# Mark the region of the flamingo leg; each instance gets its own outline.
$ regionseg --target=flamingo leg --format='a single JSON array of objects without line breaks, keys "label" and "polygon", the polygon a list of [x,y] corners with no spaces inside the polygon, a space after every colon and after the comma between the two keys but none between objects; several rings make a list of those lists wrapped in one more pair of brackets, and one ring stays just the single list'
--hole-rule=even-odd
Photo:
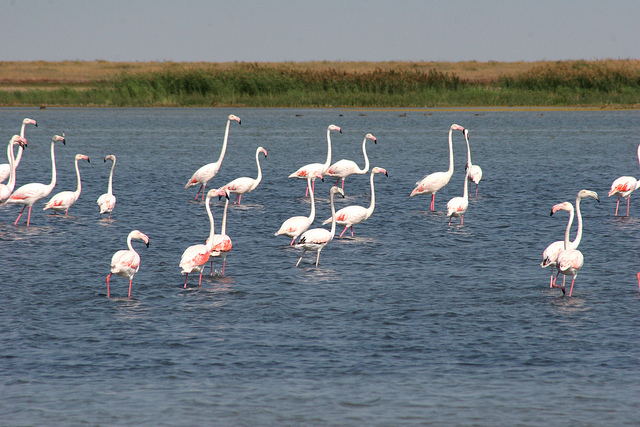
[{"label": "flamingo leg", "polygon": [[190,273],[186,273],[186,275],[184,287],[185,289],[187,288],[188,274]]},{"label": "flamingo leg", "polygon": [[[337,186],[339,181],[342,179],[340,178],[338,178],[334,185],[335,186]],[[343,180],[343,184],[344,186],[344,182]]]},{"label": "flamingo leg", "polygon": [[478,184],[476,184],[475,198],[476,196],[477,198],[478,188]]},{"label": "flamingo leg", "polygon": [[[107,289],[107,295],[109,299],[110,297],[110,290],[109,283],[110,277],[112,273],[111,273],[106,277]],[[640,278],[640,272],[639,274],[639,280]]]},{"label": "flamingo leg", "polygon": [[571,297],[572,291],[576,276],[574,274],[572,281],[570,290],[569,295],[569,297]]},{"label": "flamingo leg", "polygon": [[315,263],[316,268],[318,267],[320,254],[321,250],[321,249],[317,251],[317,255],[316,264]]},{"label": "flamingo leg", "polygon": [[301,261],[303,257],[306,252],[306,249],[303,249],[303,252],[301,256],[296,264],[296,268],[298,266]]},{"label": "flamingo leg", "polygon": [[204,268],[200,271],[199,280],[199,287],[201,287],[202,276]]},{"label": "flamingo leg", "polygon": [[339,237],[341,238],[346,231],[349,227],[350,226],[345,226],[345,227],[343,231],[340,235]]},{"label": "flamingo leg", "polygon": [[[550,286],[550,288],[553,288],[553,276],[554,278],[553,271],[553,265],[551,268]],[[640,283],[639,286],[640,288]]]},{"label": "flamingo leg", "polygon": [[463,225],[463,216],[461,216],[461,225]]},{"label": "flamingo leg", "polygon": [[23,208],[17,218],[15,222],[14,221],[14,226],[16,226],[20,218],[26,207],[26,205],[24,205]]},{"label": "flamingo leg", "polygon": [[448,223],[448,225],[451,225],[451,221],[452,217],[451,215]]},{"label": "flamingo leg", "polygon": [[27,227],[29,227],[30,223],[30,218],[32,206],[29,206],[28,214]]},{"label": "flamingo leg", "polygon": [[[315,180],[316,179],[312,180],[312,189],[314,194],[316,194],[315,191]],[[308,188],[307,186],[307,190],[308,192]]]},{"label": "flamingo leg", "polygon": [[194,199],[195,200],[199,199],[198,198],[198,196],[200,193],[202,189],[203,191],[204,185],[201,185],[201,186],[198,191]]},{"label": "flamingo leg", "polygon": [[352,238],[354,235],[353,230],[353,226],[351,226],[351,234]]},{"label": "flamingo leg", "polygon": [[619,204],[619,199],[621,198],[618,198],[616,206],[616,210],[614,216],[617,216]]},{"label": "flamingo leg", "polygon": [[306,188],[305,197],[307,197],[309,193],[309,187],[307,186]]},{"label": "flamingo leg", "polygon": [[627,199],[627,218],[629,215],[629,209],[630,195]]},{"label": "flamingo leg", "polygon": [[435,193],[433,193],[432,196],[431,204],[430,206],[430,210],[433,211],[435,210]]},{"label": "flamingo leg", "polygon": [[344,177],[342,180],[342,188],[344,191]]},{"label": "flamingo leg", "polygon": [[638,282],[639,286],[639,291],[640,289],[640,271],[637,275]]},{"label": "flamingo leg", "polygon": [[239,205],[241,204],[241,200],[242,194],[238,194],[236,198],[236,201],[234,201],[234,205],[237,201],[238,206]]},{"label": "flamingo leg", "polygon": [[[563,286],[556,285],[556,281],[558,276],[560,273],[559,269],[558,272],[556,275],[556,276],[553,281],[553,287],[555,288],[559,288],[562,290],[563,294],[563,297],[566,293],[566,291],[563,283]],[[563,279],[564,281],[564,278]]]},{"label": "flamingo leg", "polygon": [[223,262],[222,275],[224,276],[225,269],[226,259],[225,257],[223,260]]},{"label": "flamingo leg", "polygon": [[131,296],[132,280],[132,279],[131,277],[130,280],[129,287],[128,298],[132,297]]},{"label": "flamingo leg", "polygon": [[211,257],[210,266],[210,275],[213,276],[213,257]]},{"label": "flamingo leg", "polygon": [[293,246],[295,242],[296,237],[293,237],[291,242],[290,246]]}]

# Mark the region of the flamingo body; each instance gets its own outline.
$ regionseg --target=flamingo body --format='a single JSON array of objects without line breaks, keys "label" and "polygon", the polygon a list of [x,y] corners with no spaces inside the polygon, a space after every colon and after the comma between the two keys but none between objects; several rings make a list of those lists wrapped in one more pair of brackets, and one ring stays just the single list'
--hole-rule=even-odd
[{"label": "flamingo body", "polygon": [[207,239],[207,245],[209,246],[211,259],[210,268],[210,274],[213,275],[213,258],[217,257],[221,257],[223,261],[222,274],[223,276],[225,274],[226,258],[230,252],[233,246],[231,239],[226,233],[226,224],[229,200],[229,190],[222,188],[219,190],[225,193],[226,197],[224,210],[221,227],[221,234],[214,234],[212,239]]},{"label": "flamingo body", "polygon": [[201,190],[203,194],[202,197],[204,201],[206,184],[218,173],[225,154],[228,140],[229,130],[231,121],[236,121],[241,125],[241,119],[234,115],[229,115],[226,126],[222,149],[219,157],[217,161],[213,163],[207,164],[199,168],[192,176],[185,186],[185,190],[198,184],[202,185],[201,186],[196,195],[196,200]]},{"label": "flamingo body", "polygon": [[222,187],[222,189],[227,189],[231,193],[237,195],[235,203],[240,204],[242,195],[253,191],[259,184],[262,178],[262,174],[259,159],[259,154],[262,153],[267,157],[267,151],[262,147],[258,147],[256,151],[256,161],[258,172],[257,178],[243,177],[237,178]]},{"label": "flamingo body", "polygon": [[475,196],[477,196],[478,187],[479,183],[482,178],[482,169],[477,165],[472,164],[471,158],[471,154],[469,142],[469,133],[468,129],[464,129],[464,134],[467,147],[467,159],[466,168],[469,172],[468,179],[475,183],[476,187]]},{"label": "flamingo body", "polygon": [[460,225],[463,225],[463,217],[466,212],[468,208],[468,184],[469,170],[468,168],[465,175],[464,184],[463,197],[455,197],[450,200],[447,204],[447,216],[449,216],[449,226],[451,223],[451,219],[454,217],[460,217],[461,221]]},{"label": "flamingo body", "polygon": [[110,219],[111,214],[115,208],[116,202],[116,198],[113,194],[112,185],[113,187],[113,174],[116,163],[116,155],[107,155],[104,159],[105,164],[108,160],[112,160],[112,164],[110,173],[109,177],[107,193],[102,194],[97,200],[98,205],[100,210],[100,218],[104,214],[108,214]]},{"label": "flamingo body", "polygon": [[149,240],[148,236],[138,230],[134,230],[129,233],[127,240],[128,250],[119,250],[112,256],[110,274],[106,277],[107,287],[107,296],[110,297],[110,278],[112,274],[127,278],[129,279],[129,288],[128,297],[131,298],[131,292],[132,280],[135,274],[139,271],[140,261],[140,255],[133,249],[132,240],[134,239],[143,241],[149,248]]},{"label": "flamingo body", "polygon": [[[317,174],[324,175],[331,163],[331,144],[330,131],[337,131],[342,134],[341,128],[333,124],[328,126],[327,131],[327,157],[325,163],[313,163],[303,166],[288,176],[290,178],[294,178],[305,179],[310,176],[312,180],[312,188],[313,190]],[[308,195],[308,188],[307,193]]]},{"label": "flamingo body", "polygon": [[55,213],[60,212],[65,212],[66,215],[69,209],[78,199],[81,193],[81,179],[78,165],[78,161],[82,159],[90,163],[89,157],[78,153],[75,157],[75,166],[77,177],[77,187],[76,191],[65,191],[58,193],[50,199],[50,200],[45,206],[43,210],[52,209]]},{"label": "flamingo body", "polygon": [[[10,177],[11,169],[11,160],[8,155],[10,163],[6,164],[0,164],[0,184],[6,180]],[[22,123],[21,131],[19,135],[23,138],[25,138],[25,128],[27,124],[34,124],[37,128],[37,122],[34,120],[29,118],[25,118]],[[14,174],[20,162],[23,152],[23,146],[19,146],[18,151],[18,155],[13,159],[14,167]]]},{"label": "flamingo body", "polygon": [[[616,210],[614,215],[617,216],[619,205],[620,198],[627,198],[627,218],[629,215],[629,209],[630,197],[632,193],[640,187],[640,181],[633,177],[629,176],[623,176],[618,178],[612,183],[608,196],[609,198],[613,195],[617,196]],[[637,149],[638,160],[640,163],[640,144]]]},{"label": "flamingo body", "polygon": [[367,140],[371,140],[375,143],[377,143],[376,137],[369,133],[365,137],[362,144],[362,150],[365,161],[365,165],[363,169],[360,169],[358,165],[352,160],[342,159],[330,166],[327,170],[325,174],[332,177],[337,178],[336,185],[341,179],[342,183],[342,187],[344,190],[344,182],[346,177],[355,174],[364,174],[368,172],[370,164],[366,149],[366,144]]},{"label": "flamingo body", "polygon": [[4,203],[11,195],[14,189],[16,180],[16,167],[13,148],[14,145],[19,145],[22,149],[22,146],[27,146],[27,140],[19,135],[14,135],[11,139],[8,145],[7,149],[7,153],[9,158],[10,164],[10,169],[9,180],[7,184],[0,184],[0,204]]},{"label": "flamingo body", "polygon": [[[311,210],[308,217],[302,216],[297,216],[291,217],[284,221],[279,230],[275,234],[275,236],[284,235],[292,238],[290,246],[294,244],[296,238],[307,230],[313,222],[315,218],[315,207],[314,192],[311,186],[311,176],[307,176],[307,189],[310,195],[311,201]],[[314,175],[322,180],[322,175],[317,173]]]}]

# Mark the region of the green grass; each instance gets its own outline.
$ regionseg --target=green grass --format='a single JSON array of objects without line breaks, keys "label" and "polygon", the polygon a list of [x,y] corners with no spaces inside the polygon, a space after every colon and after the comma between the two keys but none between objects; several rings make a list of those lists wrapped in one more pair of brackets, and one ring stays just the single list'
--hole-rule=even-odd
[{"label": "green grass", "polygon": [[288,67],[269,67],[256,64],[240,64],[232,68],[191,68],[174,64],[160,71],[140,73],[123,72],[112,79],[93,83],[88,89],[69,86],[53,89],[0,90],[0,106],[97,106],[130,107],[183,106],[310,107],[361,107],[366,108],[399,107],[409,108],[495,106],[585,106],[627,108],[637,108],[640,98],[640,70],[625,66],[625,61],[564,61],[546,63],[516,75],[502,76],[489,82],[479,82],[460,79],[457,75],[440,71],[394,70],[377,69],[365,72],[347,72],[334,69],[322,70],[301,70]]}]

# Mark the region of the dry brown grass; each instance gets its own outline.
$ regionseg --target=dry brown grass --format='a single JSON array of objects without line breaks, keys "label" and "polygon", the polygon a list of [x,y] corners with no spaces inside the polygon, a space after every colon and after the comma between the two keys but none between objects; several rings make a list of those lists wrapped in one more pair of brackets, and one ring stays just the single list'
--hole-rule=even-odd
[{"label": "dry brown grass", "polygon": [[[222,63],[200,62],[183,63],[165,62],[118,62],[96,61],[67,61],[57,62],[36,61],[32,62],[0,62],[0,84],[5,90],[9,87],[50,86],[66,85],[79,86],[88,85],[99,80],[107,80],[123,72],[138,73],[161,70],[176,67],[184,68],[225,69],[236,67],[244,63],[234,62]],[[259,63],[259,65],[269,67],[283,67],[292,69],[321,71],[329,69],[357,73],[369,72],[378,69],[385,70],[412,70],[426,72],[434,69],[441,72],[453,73],[461,79],[479,82],[486,82],[494,80],[503,75],[512,75],[522,73],[540,65],[545,62],[480,62],[476,61],[454,62],[342,62],[318,61],[316,62],[293,62]],[[624,61],[629,66],[640,69],[640,61]]]}]

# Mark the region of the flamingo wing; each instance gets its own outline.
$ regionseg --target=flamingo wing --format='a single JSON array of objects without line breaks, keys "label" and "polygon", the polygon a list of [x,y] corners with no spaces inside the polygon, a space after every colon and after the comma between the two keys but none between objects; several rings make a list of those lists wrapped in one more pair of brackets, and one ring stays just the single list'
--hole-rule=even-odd
[{"label": "flamingo wing", "polygon": [[14,191],[7,201],[7,203],[11,203],[32,204],[41,199],[45,197],[49,194],[48,187],[43,184],[37,183],[30,183],[23,186]]},{"label": "flamingo wing", "polygon": [[293,173],[289,175],[289,178],[299,178],[306,179],[310,175],[314,181],[315,179],[315,173],[317,172],[321,174],[321,176],[325,172],[323,164],[317,163],[311,163],[313,164],[308,164],[300,168]]},{"label": "flamingo wing", "polygon": [[564,241],[555,241],[546,248],[543,253],[543,262],[539,265],[543,268],[548,266],[556,264],[557,258],[560,252],[564,250]]},{"label": "flamingo wing", "polygon": [[301,235],[297,246],[310,247],[321,245],[324,245],[330,241],[333,237],[329,231],[325,229],[321,228],[313,228],[315,229],[308,230]]},{"label": "flamingo wing", "polygon": [[64,211],[68,209],[74,204],[76,200],[76,196],[74,192],[69,191],[65,191],[59,193],[52,197],[48,203],[45,206],[43,210],[51,209]]},{"label": "flamingo wing", "polygon": [[310,227],[311,223],[308,217],[300,216],[295,216],[286,220],[281,226],[279,230],[275,234],[276,236],[283,234],[289,237],[296,237],[303,233]]},{"label": "flamingo wing", "polygon": [[195,185],[200,184],[202,185],[205,184],[215,176],[218,172],[220,168],[220,163],[213,163],[207,164],[198,169],[193,175],[184,188],[188,188]]},{"label": "flamingo wing", "polygon": [[99,205],[101,214],[108,213],[112,212],[115,206],[116,202],[116,196],[105,193],[98,198],[97,203]]},{"label": "flamingo wing", "polygon": [[[363,221],[367,219],[367,209],[361,206],[349,206],[338,210],[335,214],[336,219],[336,223],[342,226],[349,226],[356,225]],[[324,224],[330,223],[332,218],[330,217],[322,223]]]},{"label": "flamingo wing", "polygon": [[416,182],[416,188],[412,192],[410,196],[413,196],[419,194],[432,194],[438,191],[446,185],[449,181],[450,177],[447,172],[436,172],[426,176],[420,181]]},{"label": "flamingo wing", "polygon": [[620,197],[626,198],[635,190],[637,185],[637,181],[634,177],[628,176],[624,176],[616,179],[612,184],[608,196],[616,195]]},{"label": "flamingo wing", "polygon": [[222,189],[228,189],[230,193],[237,194],[243,194],[251,191],[255,188],[253,184],[256,184],[256,180],[252,178],[248,177],[242,177],[234,180],[225,185]]},{"label": "flamingo wing", "polygon": [[353,174],[359,169],[356,163],[350,160],[342,159],[330,166],[325,173],[326,175],[337,178],[343,178]]},{"label": "flamingo wing", "polygon": [[209,259],[210,255],[210,250],[204,245],[200,244],[191,246],[186,249],[183,254],[179,265],[182,269],[182,274],[186,273],[190,273],[194,271],[200,271]]},{"label": "flamingo wing", "polygon": [[119,250],[113,256],[111,262],[111,272],[119,275],[123,277],[132,277],[139,269],[140,261],[140,257],[135,251],[127,250]]}]

